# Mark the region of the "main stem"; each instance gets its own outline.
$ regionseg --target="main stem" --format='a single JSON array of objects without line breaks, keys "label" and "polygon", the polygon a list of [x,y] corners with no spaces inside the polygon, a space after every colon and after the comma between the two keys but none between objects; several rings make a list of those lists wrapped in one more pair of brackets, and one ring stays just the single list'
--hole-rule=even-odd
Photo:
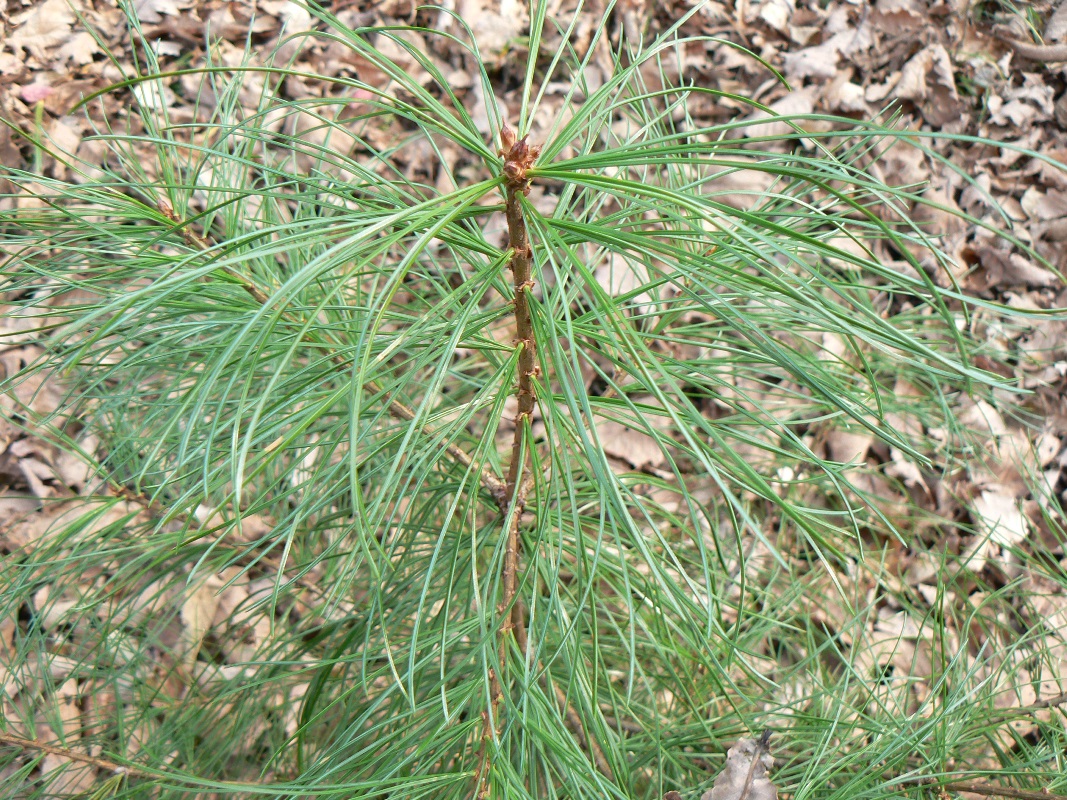
[{"label": "main stem", "polygon": [[536,344],[528,294],[532,286],[532,253],[521,203],[523,185],[510,182],[506,190],[506,208],[511,256],[509,267],[513,275],[516,333],[518,353],[517,382],[518,405],[511,456],[506,483],[506,489],[509,505],[507,510],[508,528],[502,577],[503,591],[501,612],[511,609],[501,625],[501,669],[505,661],[508,635],[517,624],[523,625],[515,599],[521,547],[519,532],[520,519],[526,503],[527,479],[532,457],[524,442],[536,403],[533,382],[536,372]]},{"label": "main stem", "polygon": [[529,301],[529,291],[534,285],[532,278],[532,254],[525,220],[521,205],[522,187],[509,184],[506,191],[506,213],[509,236],[509,247],[512,253],[508,266],[513,274],[515,316],[517,340],[519,350],[517,384],[518,407],[512,451],[506,486],[509,499],[514,502],[516,492],[525,478],[529,457],[524,457],[523,439],[534,410],[536,401],[533,389],[533,379],[536,373],[536,344]]},{"label": "main stem", "polygon": [[[501,705],[505,692],[508,655],[513,640],[524,658],[527,652],[527,635],[523,607],[517,596],[521,552],[520,523],[533,482],[533,443],[527,439],[536,403],[534,381],[539,372],[536,361],[537,346],[530,305],[530,292],[534,285],[532,274],[532,251],[521,200],[530,190],[527,174],[540,152],[540,147],[528,145],[525,137],[518,139],[506,125],[501,131],[505,194],[510,256],[508,267],[512,273],[517,355],[517,411],[509,465],[504,488],[505,501],[498,503],[506,521],[505,552],[501,575],[502,592],[499,606],[498,663],[490,678],[492,726],[485,714],[480,761],[476,778],[476,799],[483,800],[489,795],[490,737],[502,731]],[[555,692],[568,725],[583,748],[587,746],[598,769],[610,779],[611,769],[601,749],[583,727],[579,715],[568,703],[565,693],[555,686]]]},{"label": "main stem", "polygon": [[[526,633],[520,605],[516,600],[518,576],[521,552],[520,523],[529,490],[529,468],[532,458],[525,441],[536,402],[533,383],[536,372],[536,343],[528,294],[532,286],[532,252],[521,200],[528,191],[526,172],[538,155],[540,148],[528,146],[525,136],[519,141],[509,127],[505,126],[501,132],[505,194],[510,256],[508,267],[512,273],[516,327],[518,408],[503,501],[499,505],[506,521],[505,552],[501,575],[502,593],[498,610],[501,619],[498,634],[498,666],[491,673],[491,692],[492,726],[498,735],[502,728],[501,704],[504,697],[508,655],[513,638],[525,654],[526,648]],[[477,779],[476,797],[480,800],[489,794],[489,741],[490,726],[487,721]]]}]

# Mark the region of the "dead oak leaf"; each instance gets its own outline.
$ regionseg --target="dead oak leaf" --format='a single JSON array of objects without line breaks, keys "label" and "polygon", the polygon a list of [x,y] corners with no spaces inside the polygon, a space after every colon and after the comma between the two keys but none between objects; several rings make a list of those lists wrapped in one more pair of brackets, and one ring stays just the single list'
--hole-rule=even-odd
[{"label": "dead oak leaf", "polygon": [[507,51],[515,40],[521,35],[528,23],[528,14],[523,3],[513,0],[460,0],[458,11],[459,17],[468,22],[481,55],[489,63],[495,65],[502,63]]},{"label": "dead oak leaf", "polygon": [[651,436],[610,420],[597,423],[597,431],[605,453],[626,462],[636,469],[647,467],[661,467],[665,462],[665,457],[660,447]]},{"label": "dead oak leaf", "polygon": [[796,10],[795,0],[765,0],[761,5],[758,12],[758,17],[776,31],[784,35],[788,35],[789,22]]},{"label": "dead oak leaf", "polygon": [[13,52],[18,54],[21,49],[41,60],[45,60],[48,51],[66,42],[76,17],[67,0],[46,0],[42,4],[13,18],[14,30],[6,42]]},{"label": "dead oak leaf", "polygon": [[831,459],[843,464],[858,465],[863,465],[874,439],[873,434],[869,432],[861,433],[842,430],[832,430],[828,436],[827,441],[827,450]]},{"label": "dead oak leaf", "polygon": [[82,31],[74,34],[59,47],[57,54],[62,61],[69,61],[79,66],[83,66],[92,62],[95,55],[103,52],[94,36],[88,32]]},{"label": "dead oak leaf", "polygon": [[221,591],[229,582],[237,577],[238,568],[234,567],[223,573],[206,576],[203,581],[190,590],[183,599],[180,609],[180,619],[182,626],[180,641],[183,666],[191,674],[205,636],[212,628],[220,602]]},{"label": "dead oak leaf", "polygon": [[1019,508],[1017,500],[1009,490],[997,483],[985,488],[972,504],[972,509],[977,519],[980,530],[992,541],[1006,548],[1017,546],[1029,536],[1029,524]]},{"label": "dead oak leaf", "polygon": [[1049,18],[1047,22],[1043,36],[1043,40],[1048,43],[1062,41],[1067,35],[1067,3],[1060,2],[1057,8]]},{"label": "dead oak leaf", "polygon": [[760,110],[750,115],[746,121],[754,123],[741,130],[746,137],[767,137],[786,136],[795,131],[797,125],[796,121],[779,121],[761,122],[761,120],[768,119],[774,120],[778,117],[804,116],[813,113],[815,98],[819,91],[817,87],[810,86],[790,92],[769,106],[770,112]]},{"label": "dead oak leaf", "polygon": [[1029,186],[1020,199],[1022,208],[1031,219],[1046,221],[1067,216],[1067,192],[1051,189],[1045,194],[1033,186]]},{"label": "dead oak leaf", "polygon": [[723,770],[716,779],[713,787],[702,795],[701,800],[777,800],[777,789],[767,776],[768,770],[773,764],[773,757],[768,753],[767,742],[771,731],[767,731],[757,740],[742,738],[728,750],[726,763]]},{"label": "dead oak leaf", "polygon": [[814,78],[820,80],[827,80],[837,75],[841,41],[836,36],[818,45],[802,49],[794,53],[788,53],[783,56],[786,76],[792,81],[798,82],[806,78]]},{"label": "dead oak leaf", "polygon": [[920,51],[905,64],[893,94],[900,99],[913,101],[919,108],[928,123],[940,127],[959,116],[960,105],[951,58],[942,44],[932,44]]},{"label": "dead oak leaf", "polygon": [[190,0],[136,0],[134,7],[141,22],[154,24],[162,21],[164,16],[180,16],[183,11],[190,8],[195,4]]},{"label": "dead oak leaf", "polygon": [[130,522],[137,512],[128,502],[116,503],[108,500],[78,499],[46,504],[39,513],[29,513],[18,518],[15,523],[3,530],[3,544],[11,550],[39,548],[60,537],[64,537],[73,541],[88,541],[99,532],[112,525]]},{"label": "dead oak leaf", "polygon": [[876,0],[874,15],[880,28],[888,35],[897,35],[921,27],[924,23],[924,16],[917,0]]},{"label": "dead oak leaf", "polygon": [[[48,781],[49,796],[60,797],[83,795],[91,790],[96,782],[96,767],[70,760],[55,753],[47,753],[41,764],[41,777]],[[55,712],[49,726],[53,729],[54,739],[69,747],[81,739],[81,716],[79,708],[79,693],[76,679],[68,679],[59,686],[55,693]]]}]

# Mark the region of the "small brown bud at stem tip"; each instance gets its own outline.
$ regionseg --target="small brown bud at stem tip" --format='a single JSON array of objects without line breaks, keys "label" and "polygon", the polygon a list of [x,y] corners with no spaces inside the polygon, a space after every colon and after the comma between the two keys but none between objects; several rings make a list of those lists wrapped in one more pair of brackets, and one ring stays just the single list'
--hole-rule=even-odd
[{"label": "small brown bud at stem tip", "polygon": [[510,151],[516,142],[516,133],[505,123],[500,131],[501,144],[504,151]]}]

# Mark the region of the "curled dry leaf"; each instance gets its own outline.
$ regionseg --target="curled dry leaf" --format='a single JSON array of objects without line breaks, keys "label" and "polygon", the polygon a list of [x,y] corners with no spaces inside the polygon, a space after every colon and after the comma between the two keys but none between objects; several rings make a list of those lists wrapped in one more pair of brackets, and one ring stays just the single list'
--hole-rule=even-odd
[{"label": "curled dry leaf", "polygon": [[[777,789],[767,776],[768,770],[773,764],[773,758],[769,752],[768,743],[772,731],[767,730],[756,740],[742,738],[728,750],[726,763],[711,789],[703,793],[700,800],[777,800]],[[662,800],[682,800],[682,795],[676,791],[669,791]]]},{"label": "curled dry leaf", "polygon": [[221,589],[237,577],[240,570],[234,566],[216,575],[209,575],[184,598],[180,612],[180,619],[183,626],[180,637],[184,667],[188,673],[192,673],[200,648],[207,633],[211,630],[220,601]]},{"label": "curled dry leaf", "polygon": [[[767,118],[799,116],[813,113],[815,99],[818,94],[818,89],[814,87],[807,87],[790,92],[769,106],[771,113],[760,110],[750,115],[747,120],[753,122]],[[746,137],[763,137],[784,136],[795,130],[794,123],[780,121],[773,121],[764,123],[754,124],[741,129]]]},{"label": "curled dry leaf", "polygon": [[766,730],[757,741],[743,738],[728,750],[725,767],[716,779],[713,787],[702,795],[701,800],[777,800],[777,789],[767,776],[768,768],[773,766],[773,757],[769,754],[768,743],[772,731]]},{"label": "curled dry leaf", "polygon": [[[597,429],[600,440],[605,452],[609,455],[627,462],[636,469],[648,467],[657,468],[662,467],[666,462],[666,456],[654,438],[641,431],[614,421],[598,421]],[[666,427],[655,423],[663,418],[649,417],[656,427]]]},{"label": "curled dry leaf", "polygon": [[951,57],[942,44],[932,44],[920,51],[903,66],[901,77],[895,88],[895,97],[904,100],[911,100],[916,103],[927,122],[941,127],[959,114],[959,98],[956,88]]}]

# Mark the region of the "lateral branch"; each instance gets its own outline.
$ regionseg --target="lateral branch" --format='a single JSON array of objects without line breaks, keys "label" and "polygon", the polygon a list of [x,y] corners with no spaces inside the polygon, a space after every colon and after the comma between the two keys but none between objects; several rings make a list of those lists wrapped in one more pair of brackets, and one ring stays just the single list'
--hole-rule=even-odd
[{"label": "lateral branch", "polygon": [[[188,222],[182,219],[166,201],[159,201],[158,210],[173,223],[180,234],[190,246],[203,251],[211,250],[212,244],[208,239],[192,230]],[[510,504],[510,496],[505,483],[487,468],[481,467],[479,477],[482,486],[488,491],[504,514]],[[271,301],[270,297],[243,275],[228,267],[220,267],[221,271],[236,283],[260,305],[267,306]],[[415,411],[398,400],[391,398],[388,402],[389,413],[394,417],[406,421],[414,421],[417,415]],[[462,448],[454,443],[448,443],[444,449],[454,461],[468,469],[475,463],[473,457]],[[372,394],[382,394],[382,389],[375,381],[368,381],[363,386]],[[330,359],[343,370],[351,366],[338,354],[334,354]],[[304,340],[310,343],[319,345],[324,344],[305,333]],[[422,429],[425,434],[433,435],[432,429],[424,425]]]}]

